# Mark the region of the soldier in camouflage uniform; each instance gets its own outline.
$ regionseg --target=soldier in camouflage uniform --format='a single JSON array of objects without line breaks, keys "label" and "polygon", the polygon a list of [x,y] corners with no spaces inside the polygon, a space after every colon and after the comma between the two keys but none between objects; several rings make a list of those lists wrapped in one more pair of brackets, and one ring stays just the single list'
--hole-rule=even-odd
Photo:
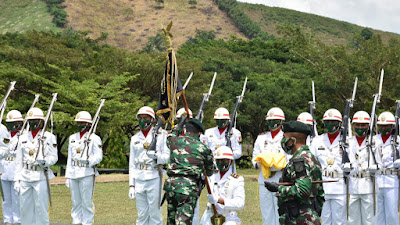
[{"label": "soldier in camouflage uniform", "polygon": [[193,217],[197,199],[201,192],[200,183],[202,174],[205,169],[207,176],[213,175],[213,156],[211,150],[205,145],[199,141],[199,136],[204,130],[203,126],[199,120],[195,119],[190,119],[188,123],[186,123],[186,136],[177,136],[181,133],[178,129],[168,136],[167,144],[171,152],[170,159],[167,172],[168,178],[165,183],[164,187],[166,198],[168,202],[168,217],[167,224],[170,225],[174,224],[179,225],[188,224],[192,224]]},{"label": "soldier in camouflage uniform", "polygon": [[307,136],[311,131],[308,126],[298,121],[292,121],[283,124],[284,137],[281,142],[284,150],[289,153],[293,154],[282,175],[281,182],[292,182],[295,184],[288,186],[280,185],[274,182],[264,182],[267,189],[272,192],[278,192],[279,219],[280,223],[285,225],[296,224],[308,225],[321,224],[321,210],[324,200],[324,192],[321,184],[313,184],[312,181],[318,181],[322,180],[321,165],[315,157],[310,151],[308,146],[305,145]]}]

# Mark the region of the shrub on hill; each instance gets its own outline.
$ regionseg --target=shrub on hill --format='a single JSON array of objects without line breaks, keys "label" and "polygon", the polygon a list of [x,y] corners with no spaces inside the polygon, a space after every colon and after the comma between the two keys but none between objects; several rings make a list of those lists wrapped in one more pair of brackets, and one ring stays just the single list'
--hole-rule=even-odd
[{"label": "shrub on hill", "polygon": [[65,27],[65,26],[67,23],[68,22],[66,18],[68,17],[67,13],[62,5],[62,3],[66,0],[44,0],[46,3],[48,7],[48,10],[53,17],[53,22],[59,27]]}]

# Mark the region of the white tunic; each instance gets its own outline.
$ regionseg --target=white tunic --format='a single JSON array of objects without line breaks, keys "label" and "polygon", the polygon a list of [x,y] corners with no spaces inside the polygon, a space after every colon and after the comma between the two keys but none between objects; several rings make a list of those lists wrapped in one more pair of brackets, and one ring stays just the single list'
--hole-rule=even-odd
[{"label": "white tunic", "polygon": [[[286,155],[286,160],[289,160],[288,156],[281,146],[281,140],[283,137],[283,132],[280,130],[273,139],[270,131],[267,132],[259,135],[258,136],[255,142],[253,151],[252,160],[254,167],[257,163],[257,162],[253,160],[260,154],[264,152],[279,153]],[[263,175],[261,169],[258,180],[259,184],[264,185],[264,181],[275,182],[279,182],[279,179],[282,175],[282,171],[272,167],[270,171],[275,172],[277,173],[266,180]]]},{"label": "white tunic", "polygon": [[[3,168],[3,173],[1,177],[2,180],[10,181],[14,181],[14,175],[16,171],[16,161],[17,145],[19,137],[18,133],[11,138],[9,145],[9,151],[5,158],[2,160]],[[11,134],[9,134],[10,136],[11,137]]]},{"label": "white tunic", "polygon": [[146,151],[147,151],[144,147],[144,143],[150,144],[152,141],[154,129],[152,126],[146,138],[141,131],[132,136],[130,144],[129,172],[129,185],[134,185],[134,179],[143,180],[150,180],[159,177],[158,172],[156,166],[156,162],[160,165],[168,163],[170,156],[170,151],[166,144],[167,131],[161,130],[160,134],[158,134],[156,148],[157,154],[157,160],[155,161],[147,156]]},{"label": "white tunic", "polygon": [[[93,165],[94,166],[101,162],[103,156],[102,151],[102,140],[98,135],[94,134],[91,135],[89,145],[89,156],[87,159],[87,152],[83,152],[85,145],[85,141],[88,135],[87,131],[80,139],[80,132],[77,132],[69,137],[68,154],[67,165],[65,177],[71,179],[75,179],[94,175],[98,176],[98,172],[93,169]],[[79,165],[75,163],[73,159],[78,160],[78,159],[83,160],[88,160],[89,162],[88,167]]]},{"label": "white tunic", "polygon": [[328,183],[324,183],[323,187],[325,194],[346,194],[345,183],[343,177],[343,172],[341,167],[342,161],[342,153],[340,148],[339,143],[341,137],[340,133],[335,139],[331,145],[327,132],[324,134],[314,138],[311,145],[316,149],[316,156],[320,163],[322,168],[322,175],[323,180],[334,180],[338,179],[339,182]]},{"label": "white tunic", "polygon": [[[35,158],[37,154],[37,160],[43,160],[42,152],[38,152],[39,143],[38,142],[38,137],[40,132],[33,138],[30,131],[21,135],[18,145],[17,152],[17,167],[15,177],[15,181],[21,181],[32,182],[44,180],[46,179],[43,170],[36,170],[27,169],[26,166],[30,167],[35,162]],[[58,160],[57,149],[57,144],[55,135],[51,134],[52,133],[46,131],[44,135],[44,158],[46,162],[45,166],[48,167],[55,164]],[[48,171],[49,179],[54,178],[53,172],[49,169]],[[32,154],[28,154],[31,152]]]},{"label": "white tunic", "polygon": [[[394,169],[393,166],[393,150],[391,144],[391,140],[392,136],[391,136],[387,139],[385,143],[383,143],[382,136],[379,134],[375,136],[375,154],[377,162],[381,171],[389,171]],[[397,174],[392,174],[394,175],[376,175],[376,182],[378,187],[381,188],[395,188],[399,187],[399,180]]]},{"label": "white tunic", "polygon": [[7,129],[4,125],[0,124],[0,169],[0,174],[4,172],[2,160],[1,159],[7,157],[9,149],[9,143],[11,138],[10,134]]},{"label": "white tunic", "polygon": [[[212,151],[214,153],[217,148],[221,146],[226,146],[226,128],[222,134],[221,134],[217,126],[213,128],[210,128],[206,130],[204,134],[200,137],[200,141],[201,141],[209,147]],[[240,131],[232,127],[231,146],[232,150],[234,159],[239,159],[242,155],[242,147],[241,143],[242,139]]]}]

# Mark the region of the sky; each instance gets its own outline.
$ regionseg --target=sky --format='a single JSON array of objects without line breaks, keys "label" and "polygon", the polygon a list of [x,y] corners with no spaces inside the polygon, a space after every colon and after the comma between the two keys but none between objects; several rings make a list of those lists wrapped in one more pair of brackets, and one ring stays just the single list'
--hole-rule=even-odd
[{"label": "sky", "polygon": [[368,27],[373,29],[392,32],[400,34],[400,0],[238,0],[238,1],[265,5],[270,6],[292,9],[295,10],[319,15],[359,25],[364,27]]}]

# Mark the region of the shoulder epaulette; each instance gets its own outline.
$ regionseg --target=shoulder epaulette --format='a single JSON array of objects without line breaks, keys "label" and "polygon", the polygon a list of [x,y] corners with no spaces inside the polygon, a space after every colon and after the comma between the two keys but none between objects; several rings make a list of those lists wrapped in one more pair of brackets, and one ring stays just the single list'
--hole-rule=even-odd
[{"label": "shoulder epaulette", "polygon": [[235,178],[239,178],[241,176],[236,173],[232,173],[231,176]]}]

